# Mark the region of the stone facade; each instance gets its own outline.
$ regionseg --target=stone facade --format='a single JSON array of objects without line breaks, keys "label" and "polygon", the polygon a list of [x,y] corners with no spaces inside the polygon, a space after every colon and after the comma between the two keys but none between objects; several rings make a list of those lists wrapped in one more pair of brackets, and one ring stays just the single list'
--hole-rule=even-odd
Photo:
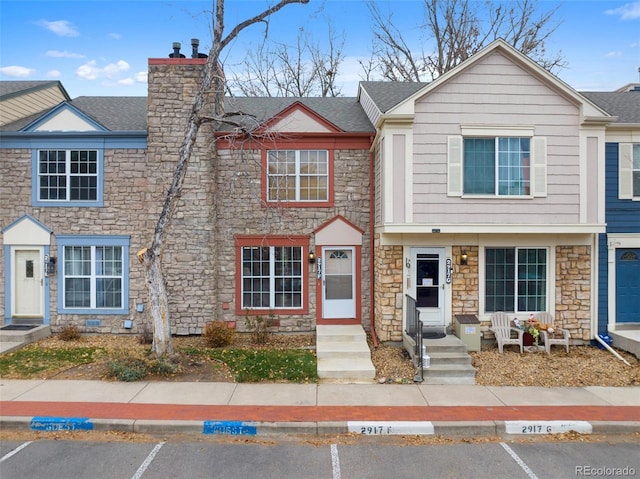
[{"label": "stone facade", "polygon": [[380,240],[378,235],[375,239],[374,262],[375,266],[374,271],[375,278],[374,283],[374,295],[375,311],[374,316],[376,333],[379,341],[402,341],[403,313],[403,246],[386,246],[380,245]]},{"label": "stone facade", "polygon": [[[453,246],[452,251],[452,256],[454,260],[452,262],[452,281],[451,285],[452,293],[452,316],[460,314],[478,314],[479,308],[479,297],[478,246]],[[464,250],[467,254],[467,265],[462,265],[459,260]]]},{"label": "stone facade", "polygon": [[591,284],[592,256],[590,246],[557,246],[556,251],[556,289],[555,296],[556,308],[555,321],[558,326],[569,330],[573,341],[588,342],[591,338],[591,299],[592,295]]}]

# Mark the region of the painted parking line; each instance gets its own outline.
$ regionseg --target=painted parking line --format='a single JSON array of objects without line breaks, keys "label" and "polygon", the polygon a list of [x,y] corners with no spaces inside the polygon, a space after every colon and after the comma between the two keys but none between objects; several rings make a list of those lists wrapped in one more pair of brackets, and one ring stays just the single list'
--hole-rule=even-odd
[{"label": "painted parking line", "polygon": [[432,422],[428,421],[347,421],[348,432],[366,435],[435,435],[435,430]]},{"label": "painted parking line", "polygon": [[34,441],[29,441],[22,444],[8,453],[6,454],[1,458],[0,459],[0,463],[11,457],[19,452],[33,442]]},{"label": "painted parking line", "polygon": [[133,479],[140,479],[151,463],[152,462],[162,446],[167,442],[165,441],[157,444],[149,454],[145,460],[138,469],[132,478]]},{"label": "painted parking line", "polygon": [[518,456],[516,452],[512,449],[505,443],[501,442],[500,444],[503,448],[515,461],[523,470],[527,475],[531,479],[538,479],[534,472],[530,469],[524,461]]},{"label": "painted parking line", "polygon": [[30,429],[37,431],[63,431],[86,430],[93,430],[94,428],[93,423],[88,418],[66,417],[59,417],[39,416],[37,417],[33,417],[30,423]]},{"label": "painted parking line", "polygon": [[332,444],[331,447],[332,470],[332,479],[341,479],[341,474],[339,458],[337,444]]}]

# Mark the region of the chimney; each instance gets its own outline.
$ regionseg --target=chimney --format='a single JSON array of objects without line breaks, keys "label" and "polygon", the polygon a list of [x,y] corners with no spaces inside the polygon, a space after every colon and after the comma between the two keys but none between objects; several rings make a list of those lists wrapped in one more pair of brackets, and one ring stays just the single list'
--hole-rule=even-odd
[{"label": "chimney", "polygon": [[173,42],[172,46],[173,48],[173,53],[169,54],[169,58],[185,58],[185,55],[181,54],[180,51],[181,47],[181,43],[179,42]]}]

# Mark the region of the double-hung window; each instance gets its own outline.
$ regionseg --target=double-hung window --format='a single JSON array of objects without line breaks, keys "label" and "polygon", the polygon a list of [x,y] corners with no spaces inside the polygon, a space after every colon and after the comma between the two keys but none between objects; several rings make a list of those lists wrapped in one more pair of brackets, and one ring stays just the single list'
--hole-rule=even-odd
[{"label": "double-hung window", "polygon": [[267,202],[274,202],[325,203],[329,201],[329,152],[325,150],[269,150],[267,154]]},{"label": "double-hung window", "polygon": [[89,313],[124,314],[128,312],[128,257],[129,237],[122,237],[59,236],[58,241],[60,260],[60,272],[59,303],[61,312],[70,313]]},{"label": "double-hung window", "polygon": [[94,149],[41,149],[36,151],[35,165],[34,202],[39,205],[55,206],[99,206],[102,201],[101,174],[101,151]]},{"label": "double-hung window", "polygon": [[531,192],[530,138],[510,137],[498,137],[494,138],[465,138],[463,146],[463,194],[478,195],[519,196],[529,196]]},{"label": "double-hung window", "polygon": [[634,144],[632,148],[632,183],[633,197],[640,199],[640,144]]},{"label": "double-hung window", "polygon": [[236,237],[238,276],[237,286],[239,300],[237,306],[238,313],[242,313],[248,310],[272,310],[282,312],[289,310],[300,313],[309,306],[305,296],[306,286],[306,275],[308,268],[305,261],[308,247],[308,237],[289,236],[291,237],[270,237],[266,239],[261,237]]},{"label": "double-hung window", "polygon": [[522,312],[545,311],[547,307],[548,282],[547,277],[548,250],[544,248],[485,248],[485,312],[503,311],[508,312]]},{"label": "double-hung window", "polygon": [[447,137],[447,196],[531,198],[547,196],[547,137],[534,136],[534,127],[505,127],[461,126],[462,135]]}]

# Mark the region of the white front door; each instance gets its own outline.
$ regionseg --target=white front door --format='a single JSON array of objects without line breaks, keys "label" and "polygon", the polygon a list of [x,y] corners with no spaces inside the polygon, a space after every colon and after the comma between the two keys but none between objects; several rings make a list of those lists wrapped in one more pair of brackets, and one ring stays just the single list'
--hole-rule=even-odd
[{"label": "white front door", "polygon": [[444,326],[445,322],[444,305],[445,263],[445,248],[411,248],[411,282],[410,295],[414,297],[420,315],[419,319],[427,326]]},{"label": "white front door", "polygon": [[44,287],[43,268],[41,256],[41,251],[38,249],[16,249],[14,252],[14,285],[13,289],[14,293],[13,303],[14,307],[13,315],[19,317],[28,317],[41,318],[43,315],[43,297]]},{"label": "white front door", "polygon": [[323,319],[354,318],[356,313],[355,288],[355,247],[322,247],[322,265]]}]

